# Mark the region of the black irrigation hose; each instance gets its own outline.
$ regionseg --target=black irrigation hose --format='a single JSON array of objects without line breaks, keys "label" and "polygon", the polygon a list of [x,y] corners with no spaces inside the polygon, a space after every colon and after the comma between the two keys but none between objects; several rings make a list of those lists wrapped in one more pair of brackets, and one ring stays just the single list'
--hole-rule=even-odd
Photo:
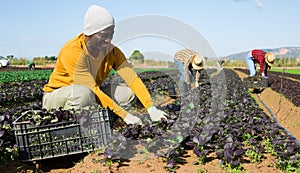
[{"label": "black irrigation hose", "polygon": [[257,93],[256,95],[259,100],[268,111],[271,115],[273,118],[273,119],[280,128],[282,128],[285,133],[294,138],[295,138],[295,142],[296,142],[298,146],[300,146],[300,142],[298,141],[296,137],[295,137],[287,130],[282,126],[280,124],[278,120],[275,115],[274,115],[270,109],[261,99]]}]

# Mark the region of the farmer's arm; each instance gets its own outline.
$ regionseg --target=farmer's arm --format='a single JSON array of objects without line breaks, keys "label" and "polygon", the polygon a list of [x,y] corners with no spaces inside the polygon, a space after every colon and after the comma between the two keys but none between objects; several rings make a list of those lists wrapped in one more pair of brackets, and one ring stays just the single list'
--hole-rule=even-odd
[{"label": "farmer's arm", "polygon": [[146,109],[150,108],[153,104],[150,94],[146,87],[142,81],[138,76],[130,64],[129,64],[124,55],[119,49],[115,48],[114,56],[118,57],[117,58],[117,61],[114,67],[117,71],[118,73],[124,80],[127,84],[132,90],[141,102]]},{"label": "farmer's arm", "polygon": [[260,66],[260,70],[261,74],[264,74],[265,70],[265,62],[263,61],[265,61],[264,57],[260,57],[257,61],[258,61],[258,63]]},{"label": "farmer's arm", "polygon": [[[86,62],[87,60],[83,58],[79,58],[77,63],[76,64],[73,80],[74,84],[82,84],[90,88],[95,94],[99,99],[103,107],[107,107],[109,108],[116,114],[123,119],[124,119],[127,114],[127,112],[116,103],[100,89],[98,84],[96,83],[95,78],[90,72],[87,66],[89,66],[86,64],[90,64],[92,66],[94,65],[93,69],[99,69],[100,64],[107,64],[106,62],[92,63],[88,63]],[[109,68],[104,68],[106,69],[100,69],[105,71],[101,74],[107,74],[110,72],[108,71],[106,72],[105,70],[109,70]],[[85,54],[83,57],[86,56]]]}]

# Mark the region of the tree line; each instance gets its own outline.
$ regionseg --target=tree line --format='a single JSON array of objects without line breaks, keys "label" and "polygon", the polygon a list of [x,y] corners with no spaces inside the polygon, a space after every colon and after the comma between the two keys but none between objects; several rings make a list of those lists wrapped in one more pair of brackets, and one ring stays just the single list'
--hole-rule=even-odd
[{"label": "tree line", "polygon": [[[150,66],[165,66],[174,67],[173,62],[160,61],[148,59],[146,61],[144,55],[138,50],[134,50],[133,52],[128,59],[133,65],[142,65],[142,64]],[[285,57],[281,57],[275,59],[274,67],[300,67],[300,57],[296,58]],[[33,60],[34,61],[36,65],[42,65],[54,63],[56,62],[57,58],[56,56],[46,56],[42,57],[34,57]],[[27,65],[29,60],[30,59],[21,57],[19,58],[13,56],[15,55],[9,55],[5,58],[9,60],[10,60],[10,64],[13,65]],[[241,67],[246,67],[246,64],[244,60],[229,60],[227,59],[223,65],[225,67],[230,67],[234,66]],[[214,63],[215,62],[210,62],[208,58],[206,56],[205,58],[208,66],[209,65],[213,65]]]}]

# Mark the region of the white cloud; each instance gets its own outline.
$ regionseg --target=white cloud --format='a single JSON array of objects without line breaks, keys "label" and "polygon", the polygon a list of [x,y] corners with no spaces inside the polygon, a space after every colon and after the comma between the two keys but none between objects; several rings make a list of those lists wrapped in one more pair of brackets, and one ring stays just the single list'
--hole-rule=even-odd
[{"label": "white cloud", "polygon": [[[263,2],[262,4],[261,0],[255,0],[255,3],[257,7],[262,8],[263,8]],[[237,1],[243,1],[241,0],[234,0]],[[244,0],[246,1],[248,0]]]},{"label": "white cloud", "polygon": [[256,1],[256,5],[260,8],[263,8],[263,3],[259,0],[254,0]]}]

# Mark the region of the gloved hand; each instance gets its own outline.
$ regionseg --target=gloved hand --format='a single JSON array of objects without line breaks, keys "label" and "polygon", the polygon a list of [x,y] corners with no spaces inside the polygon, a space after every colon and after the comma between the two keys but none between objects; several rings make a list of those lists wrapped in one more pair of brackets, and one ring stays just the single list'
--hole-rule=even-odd
[{"label": "gloved hand", "polygon": [[268,76],[263,76],[264,79],[268,79]]},{"label": "gloved hand", "polygon": [[160,121],[162,117],[163,118],[167,119],[166,116],[167,114],[165,112],[158,109],[154,106],[152,106],[147,110],[149,114],[152,121]]},{"label": "gloved hand", "polygon": [[140,118],[137,117],[129,113],[128,112],[124,119],[125,123],[128,124],[135,124],[142,125],[143,124]]}]

